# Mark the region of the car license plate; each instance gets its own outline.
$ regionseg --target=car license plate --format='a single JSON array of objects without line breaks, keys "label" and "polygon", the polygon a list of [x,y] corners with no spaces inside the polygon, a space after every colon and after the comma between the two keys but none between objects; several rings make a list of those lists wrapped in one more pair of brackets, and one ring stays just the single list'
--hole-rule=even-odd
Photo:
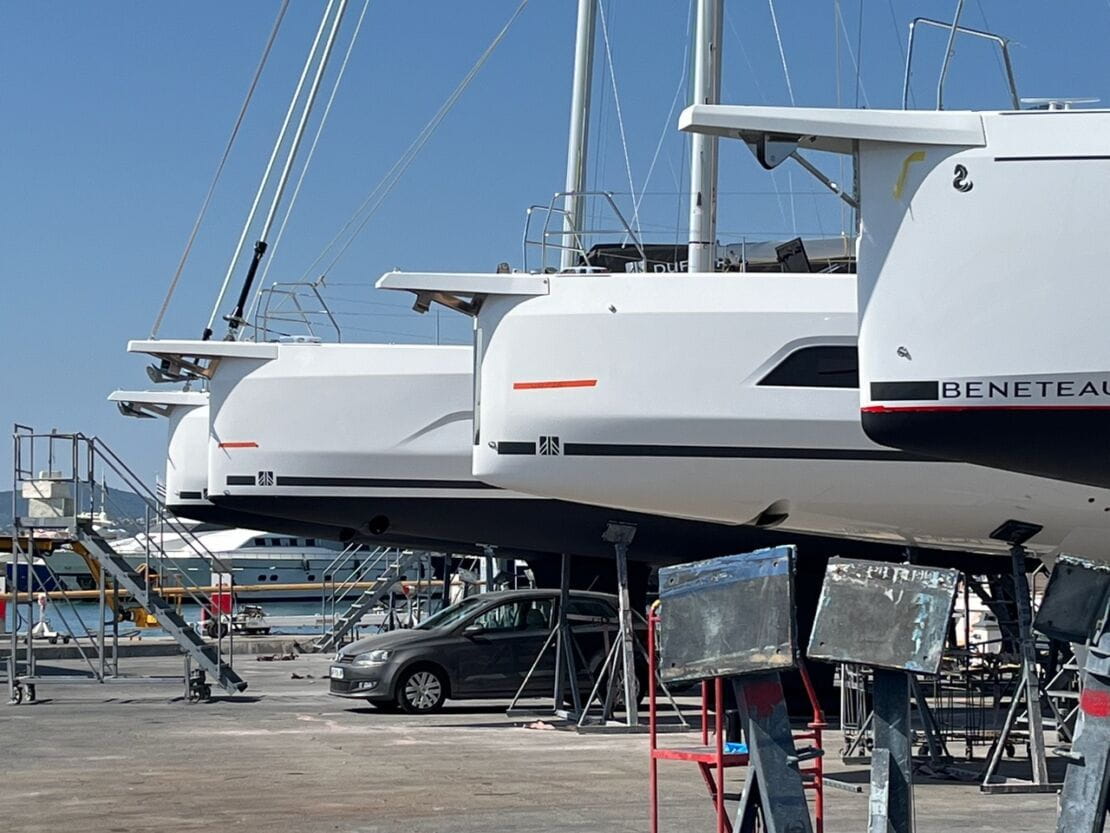
[{"label": "car license plate", "polygon": [[341,667],[336,667],[334,666],[330,668],[330,677],[334,679],[344,679],[344,669]]}]

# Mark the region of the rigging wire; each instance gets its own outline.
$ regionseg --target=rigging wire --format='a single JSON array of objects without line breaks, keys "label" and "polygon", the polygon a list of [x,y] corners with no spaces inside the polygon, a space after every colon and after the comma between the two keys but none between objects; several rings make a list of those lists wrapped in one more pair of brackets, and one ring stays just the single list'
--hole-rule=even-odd
[{"label": "rigging wire", "polygon": [[860,57],[856,65],[855,84],[855,100],[854,107],[858,108],[859,104],[861,84],[861,69],[863,54],[862,46],[863,26],[865,0],[859,0],[857,28],[857,40],[855,53]]},{"label": "rigging wire", "polygon": [[281,242],[310,166],[342,81],[369,7],[372,0],[364,0],[364,4],[334,82],[319,123],[284,215],[274,242],[270,248],[270,256],[261,276],[259,289],[252,300],[251,309],[245,317],[249,319],[255,308],[275,259],[277,250]]},{"label": "rigging wire", "polygon": [[674,112],[687,80],[689,65],[689,51],[691,23],[691,16],[687,14],[687,26],[685,35],[682,62],[682,70],[675,92],[656,145],[654,153],[638,197],[634,196],[634,216],[639,216],[639,209],[648,188],[665,140],[672,132],[672,120]]},{"label": "rigging wire", "polygon": [[791,105],[795,107],[795,98],[787,63],[782,39],[776,14],[774,0],[768,0],[772,23],[775,35]]},{"label": "rigging wire", "polygon": [[259,240],[266,241],[276,217],[293,166],[325,72],[347,5],[347,0],[339,0],[338,6],[329,35],[319,61],[286,158],[268,213],[264,220],[262,231]]},{"label": "rigging wire", "polygon": [[[1004,84],[1008,87],[1009,81],[999,50],[995,49],[990,49],[1000,73]],[[975,0],[981,17],[984,23],[984,28],[988,31],[993,31],[985,12],[981,0]],[[1108,0],[1108,4],[1110,4],[1110,0]]]},{"label": "rigging wire", "polygon": [[[752,61],[741,37],[726,9],[725,21],[736,40],[749,71],[748,76],[752,81],[754,85],[762,103],[766,104],[768,100],[765,92],[759,81]],[[777,203],[784,226],[787,221],[785,207],[777,180],[777,171],[770,171],[770,179],[775,191]]]},{"label": "rigging wire", "polygon": [[611,51],[611,47],[605,13],[600,15],[602,26],[603,39],[606,55],[606,63],[609,73],[614,105],[614,111],[616,116],[630,192],[632,193],[633,211],[632,223],[636,228],[637,237],[640,237],[640,224],[638,210],[639,202],[635,196],[635,188],[628,149],[628,145],[625,130]]},{"label": "rigging wire", "polygon": [[[775,35],[791,106],[795,106],[795,98],[780,30],[775,9],[774,0],[768,0],[772,23]],[[788,190],[790,199],[791,223],[793,233],[797,234],[797,226],[796,203],[793,191],[792,172],[787,170]]]},{"label": "rigging wire", "polygon": [[335,1],[329,0],[322,17],[311,47],[303,67],[292,98],[287,109],[282,125],[268,161],[234,252],[229,264],[205,329],[204,339],[210,337],[216,319],[247,237],[268,184],[272,171],[297,105],[307,77],[315,58]]},{"label": "rigging wire", "polygon": [[303,273],[302,280],[306,280],[309,275],[345,237],[346,239],[322,271],[325,276],[343,256],[396,185],[405,172],[468,87],[503,40],[512,26],[528,4],[529,0],[521,0],[511,16],[460,82],[429,121],[424,126],[401,156],[374,187],[349,219]]},{"label": "rigging wire", "polygon": [[856,73],[858,86],[864,102],[864,106],[868,108],[871,106],[860,74],[860,70],[856,55],[851,44],[851,40],[847,31],[843,16],[839,14],[839,6],[838,9],[838,20],[841,32],[850,58]]},{"label": "rigging wire", "polygon": [[[609,99],[607,95],[594,96],[596,111],[593,117],[598,127],[591,130],[593,145],[593,160],[592,191],[604,190],[599,183],[605,182],[608,142],[608,128]],[[590,204],[590,228],[598,228],[601,224],[602,200],[593,199]],[[601,15],[608,15],[610,23],[616,10],[617,0],[611,0],[608,9],[600,8]],[[594,62],[595,84],[598,76],[604,76],[603,62]],[[605,79],[601,78],[601,83],[605,84]]]},{"label": "rigging wire", "polygon": [[282,0],[276,17],[227,142],[195,221],[161,307],[153,323],[150,335],[151,340],[156,337],[177,287],[197,236],[210,204],[226,163],[228,159],[263,71],[267,63],[273,45],[291,0]]}]

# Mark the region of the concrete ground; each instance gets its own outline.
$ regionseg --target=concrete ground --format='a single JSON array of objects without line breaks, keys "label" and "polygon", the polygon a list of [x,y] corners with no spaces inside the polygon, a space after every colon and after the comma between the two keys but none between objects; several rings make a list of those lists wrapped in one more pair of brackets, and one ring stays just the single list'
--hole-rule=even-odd
[{"label": "concrete ground", "polygon": [[[126,684],[111,687],[40,685],[38,704],[0,705],[0,730],[8,763],[0,782],[4,829],[23,833],[235,830],[271,833],[390,833],[524,831],[648,831],[647,737],[640,735],[590,735],[530,729],[504,715],[505,703],[450,703],[443,713],[423,718],[384,713],[327,695],[327,657],[301,656],[290,662],[259,662],[244,656],[236,664],[251,685],[243,697],[187,706],[176,687]],[[916,787],[918,833],[1053,831],[1055,795],[983,795],[974,783],[930,781]],[[689,763],[661,762],[661,831],[713,831],[712,810],[695,767]],[[829,789],[826,832],[857,833],[866,829],[867,795]],[[132,673],[175,673],[181,664],[175,659],[134,659],[126,667]],[[844,768],[835,756],[840,740],[835,734],[827,741],[829,770],[866,784],[866,770]],[[738,790],[743,770],[730,770],[729,791]],[[664,742],[683,744],[682,735],[669,735]]]}]

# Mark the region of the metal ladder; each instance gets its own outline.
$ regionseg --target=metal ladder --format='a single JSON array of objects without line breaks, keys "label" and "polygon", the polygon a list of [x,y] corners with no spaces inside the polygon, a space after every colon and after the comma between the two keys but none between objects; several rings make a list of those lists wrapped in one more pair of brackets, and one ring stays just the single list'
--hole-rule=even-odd
[{"label": "metal ladder", "polygon": [[[409,551],[398,552],[398,558],[384,570],[369,588],[365,589],[351,604],[346,611],[335,619],[330,628],[312,643],[312,651],[323,652],[334,649],[361,619],[366,612],[382,602],[388,596],[396,582],[410,565],[418,562],[422,554]],[[381,556],[383,557],[391,551],[386,550]]]},{"label": "metal ladder", "polygon": [[75,531],[78,540],[97,561],[105,572],[116,580],[144,608],[155,616],[160,627],[173,637],[192,661],[229,694],[236,694],[246,690],[247,684],[224,658],[216,645],[207,644],[202,638],[168,602],[155,593],[149,591],[143,578],[132,569],[125,559],[114,550],[109,543],[93,530],[91,522],[83,519],[77,522]]},{"label": "metal ladder", "polygon": [[[99,575],[101,612],[107,603],[106,577],[112,585],[113,636],[111,646],[107,645],[103,617],[96,636],[80,623],[100,660],[97,668],[78,642],[78,649],[93,673],[91,677],[72,677],[72,681],[106,681],[125,679],[119,674],[115,624],[119,616],[114,587],[122,587],[139,606],[155,616],[158,624],[181,648],[186,660],[186,687],[190,698],[207,699],[210,688],[205,679],[210,678],[230,695],[246,690],[247,684],[233,669],[233,647],[231,632],[208,644],[151,584],[149,567],[154,563],[177,574],[183,600],[211,610],[213,599],[151,536],[151,520],[179,538],[190,554],[208,563],[211,573],[231,573],[229,566],[209,550],[158,499],[156,494],[102,440],[79,433],[38,433],[26,426],[16,425],[13,432],[13,563],[17,557],[21,536],[28,544],[27,564],[32,563],[36,530],[56,536],[60,533]],[[142,501],[146,515],[146,575],[133,566],[96,530],[95,488],[107,473],[116,475],[124,488]],[[19,635],[12,629],[9,688],[31,686],[35,680],[34,639],[26,637],[26,660],[15,660]],[[23,494],[27,501],[27,516],[19,515],[17,496]],[[109,676],[104,663],[107,647],[111,647],[113,671]],[[9,603],[17,610],[19,594],[13,582]],[[33,588],[30,569],[24,594],[30,599]],[[166,678],[126,676],[128,680],[158,681]],[[18,675],[17,662],[26,667],[26,675]],[[63,589],[62,600],[73,606]],[[46,463],[46,470],[41,472],[36,463]]]}]

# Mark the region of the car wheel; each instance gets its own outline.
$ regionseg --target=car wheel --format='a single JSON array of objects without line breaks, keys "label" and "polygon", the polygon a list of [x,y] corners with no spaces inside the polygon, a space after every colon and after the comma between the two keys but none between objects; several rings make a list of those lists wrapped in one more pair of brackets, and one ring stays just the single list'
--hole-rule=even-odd
[{"label": "car wheel", "polygon": [[407,714],[425,714],[440,710],[446,698],[446,681],[441,672],[428,666],[413,668],[404,674],[398,684],[397,693],[397,703]]}]

